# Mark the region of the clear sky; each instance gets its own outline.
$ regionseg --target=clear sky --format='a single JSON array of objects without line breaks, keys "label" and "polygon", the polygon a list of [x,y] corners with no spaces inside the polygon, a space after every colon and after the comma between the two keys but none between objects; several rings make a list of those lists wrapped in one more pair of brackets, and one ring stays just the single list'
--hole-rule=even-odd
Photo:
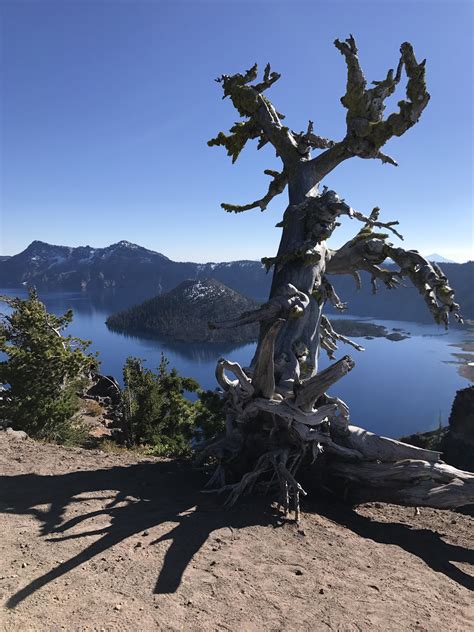
[{"label": "clear sky", "polygon": [[[375,205],[382,207],[382,220],[399,219],[406,247],[462,261],[473,257],[472,161],[473,3],[468,0],[399,0],[215,1],[1,0],[1,254],[16,254],[35,239],[57,244],[103,246],[125,239],[163,253],[175,260],[216,261],[271,256],[277,248],[281,230],[274,228],[286,205],[285,195],[275,199],[265,213],[256,210],[237,216],[220,210],[219,202],[246,203],[264,195],[268,181],[262,170],[279,166],[271,148],[259,151],[250,142],[234,166],[223,148],[209,148],[205,142],[239,118],[213,78],[245,70],[257,61],[262,69],[268,60],[283,77],[267,94],[293,130],[303,130],[311,118],[318,134],[338,140],[345,134],[345,111],[339,101],[345,90],[345,63],[332,41],[355,34],[367,80],[383,79],[389,67],[396,67],[401,42],[411,41],[419,59],[427,57],[427,82],[432,98],[419,123],[400,138],[389,141],[384,150],[399,161],[398,169],[374,160],[352,159],[342,164],[323,182],[341,194],[353,207],[368,214]],[[348,218],[330,243],[335,247],[348,240],[361,226]],[[404,93],[403,87],[390,101],[393,108]]]}]

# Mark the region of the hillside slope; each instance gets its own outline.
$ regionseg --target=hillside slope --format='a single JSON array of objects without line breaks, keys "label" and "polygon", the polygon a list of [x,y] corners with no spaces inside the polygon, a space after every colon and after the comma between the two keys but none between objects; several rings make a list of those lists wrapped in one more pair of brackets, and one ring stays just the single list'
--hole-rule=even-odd
[{"label": "hillside slope", "polygon": [[413,510],[378,504],[365,505],[356,510],[314,498],[305,504],[301,529],[281,519],[266,498],[248,498],[231,510],[222,511],[220,499],[199,492],[206,478],[199,472],[177,462],[137,458],[130,454],[109,454],[15,440],[0,431],[0,526],[2,537],[0,544],[0,629],[10,632],[21,630],[188,630],[192,631],[237,630],[371,630],[396,631],[467,630],[473,628],[472,593],[472,519],[452,512],[423,509],[420,516],[413,516]]}]

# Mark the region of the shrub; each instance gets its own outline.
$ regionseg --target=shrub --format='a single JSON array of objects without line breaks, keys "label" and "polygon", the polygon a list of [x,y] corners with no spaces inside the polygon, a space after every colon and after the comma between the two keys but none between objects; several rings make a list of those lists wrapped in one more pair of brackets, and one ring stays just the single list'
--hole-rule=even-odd
[{"label": "shrub", "polygon": [[224,401],[221,395],[215,391],[199,391],[199,400],[195,403],[196,409],[195,425],[196,427],[196,440],[207,440],[215,436],[223,431],[225,426]]},{"label": "shrub", "polygon": [[0,383],[5,390],[0,401],[0,419],[6,419],[14,428],[24,430],[31,436],[63,443],[75,441],[83,435],[83,430],[71,419],[78,409],[77,390],[93,368],[97,367],[97,358],[85,352],[90,343],[71,336],[63,336],[62,332],[73,320],[72,310],[68,310],[62,317],[48,313],[43,303],[39,300],[35,290],[30,288],[28,299],[0,297],[11,309],[11,313],[0,315],[0,350],[6,357],[0,364]]},{"label": "shrub", "polygon": [[123,374],[125,387],[123,393],[123,429],[127,446],[147,445],[149,454],[168,456],[182,456],[191,453],[191,441],[193,437],[196,412],[196,405],[185,397],[184,392],[198,392],[199,384],[193,379],[180,376],[175,368],[168,370],[169,361],[162,355],[161,361],[156,373],[144,367],[140,359],[129,357],[124,365]]}]

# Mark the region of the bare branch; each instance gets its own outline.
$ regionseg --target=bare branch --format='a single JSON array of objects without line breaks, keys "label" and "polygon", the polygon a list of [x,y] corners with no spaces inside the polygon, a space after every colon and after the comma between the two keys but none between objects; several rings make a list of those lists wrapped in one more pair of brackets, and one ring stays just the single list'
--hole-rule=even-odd
[{"label": "bare branch", "polygon": [[[225,392],[232,388],[241,388],[241,396],[244,395],[249,398],[255,392],[251,384],[251,380],[244,372],[238,363],[229,361],[222,358],[220,358],[217,363],[216,368],[216,379],[218,383]],[[230,371],[236,376],[237,380],[230,380],[225,373],[226,370]]]},{"label": "bare branch", "polygon": [[297,143],[298,151],[302,156],[309,155],[311,149],[327,149],[333,147],[336,143],[333,141],[323,137],[314,134],[314,123],[309,120],[307,131],[298,133],[293,131],[292,133]]},{"label": "bare branch", "polygon": [[274,351],[275,340],[281,328],[285,321],[284,319],[277,319],[268,330],[261,344],[260,344],[252,378],[252,384],[255,390],[255,394],[263,397],[269,399],[273,398],[275,394]]},{"label": "bare branch", "polygon": [[396,230],[392,227],[395,225],[399,225],[399,221],[383,222],[379,222],[378,219],[380,211],[380,207],[374,207],[369,217],[367,217],[358,211],[351,209],[348,213],[351,218],[353,217],[357,219],[362,222],[365,222],[367,227],[373,228],[371,227],[385,228],[389,230],[396,235],[399,239],[404,240],[403,236]]},{"label": "bare branch", "polygon": [[265,210],[272,199],[284,191],[288,183],[288,177],[286,172],[282,171],[281,173],[270,170],[265,170],[264,173],[273,177],[269,185],[268,192],[264,197],[246,205],[234,205],[225,203],[221,203],[221,207],[228,212],[232,212],[239,213],[259,207],[263,212]]},{"label": "bare branch", "polygon": [[455,292],[449,285],[446,277],[438,266],[425,259],[416,251],[412,250],[407,251],[386,244],[385,252],[387,257],[391,257],[396,264],[400,266],[400,275],[409,277],[413,284],[423,297],[436,323],[443,323],[447,329],[449,322],[449,315],[452,314],[457,321],[462,323],[463,319],[460,313],[460,306],[454,300]]},{"label": "bare branch", "polygon": [[239,317],[235,319],[230,319],[213,323],[209,323],[210,329],[226,329],[258,322],[268,321],[272,321],[278,318],[299,318],[303,313],[309,303],[309,296],[299,290],[291,284],[286,284],[280,288],[280,292],[259,308],[260,309],[245,312]]},{"label": "bare branch", "polygon": [[320,344],[326,351],[330,359],[335,359],[334,352],[338,348],[336,342],[336,341],[340,341],[351,346],[359,351],[365,351],[364,347],[356,343],[345,336],[335,331],[331,323],[327,317],[323,315],[320,321]]},{"label": "bare branch", "polygon": [[332,285],[325,276],[321,281],[321,286],[313,291],[313,297],[315,294],[315,292],[321,292],[321,302],[323,303],[329,301],[332,306],[341,311],[347,310],[347,303],[343,303],[335,291]]},{"label": "bare branch", "polygon": [[348,356],[344,356],[343,358],[326,369],[314,376],[305,380],[300,384],[295,385],[295,404],[306,412],[311,412],[316,401],[329,387],[349,372],[355,365],[354,361]]},{"label": "bare branch", "polygon": [[261,93],[273,85],[281,76],[278,72],[272,72],[271,69],[270,63],[268,63],[265,68],[264,73],[263,81],[255,85],[254,87],[257,92]]},{"label": "bare branch", "polygon": [[[356,236],[337,251],[331,251],[327,262],[326,269],[327,274],[353,274],[359,270],[364,270],[372,274],[372,284],[375,293],[377,279],[382,280],[388,289],[393,289],[399,284],[401,278],[408,276],[423,297],[436,322],[448,326],[450,313],[458,322],[464,322],[460,313],[460,307],[454,300],[454,291],[449,285],[446,277],[438,266],[424,259],[417,251],[398,248],[385,242],[386,235],[373,233],[370,229],[364,228]],[[386,258],[390,258],[401,268],[397,270],[388,270],[380,268],[378,264],[382,263]]]}]

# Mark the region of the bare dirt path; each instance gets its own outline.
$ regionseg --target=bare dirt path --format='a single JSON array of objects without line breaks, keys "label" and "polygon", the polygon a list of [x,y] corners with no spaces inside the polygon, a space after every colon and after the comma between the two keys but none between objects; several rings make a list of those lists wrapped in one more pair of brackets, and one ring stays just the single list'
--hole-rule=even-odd
[{"label": "bare dirt path", "polygon": [[266,499],[248,499],[230,511],[222,511],[216,499],[198,492],[202,484],[201,474],[179,463],[38,444],[30,440],[18,441],[0,433],[0,629],[5,631],[62,630],[188,630],[196,631],[319,630],[474,630],[472,518],[458,514],[425,509],[416,517],[413,510],[374,503],[354,511],[341,505],[314,499],[304,507],[302,530],[282,520]]}]

